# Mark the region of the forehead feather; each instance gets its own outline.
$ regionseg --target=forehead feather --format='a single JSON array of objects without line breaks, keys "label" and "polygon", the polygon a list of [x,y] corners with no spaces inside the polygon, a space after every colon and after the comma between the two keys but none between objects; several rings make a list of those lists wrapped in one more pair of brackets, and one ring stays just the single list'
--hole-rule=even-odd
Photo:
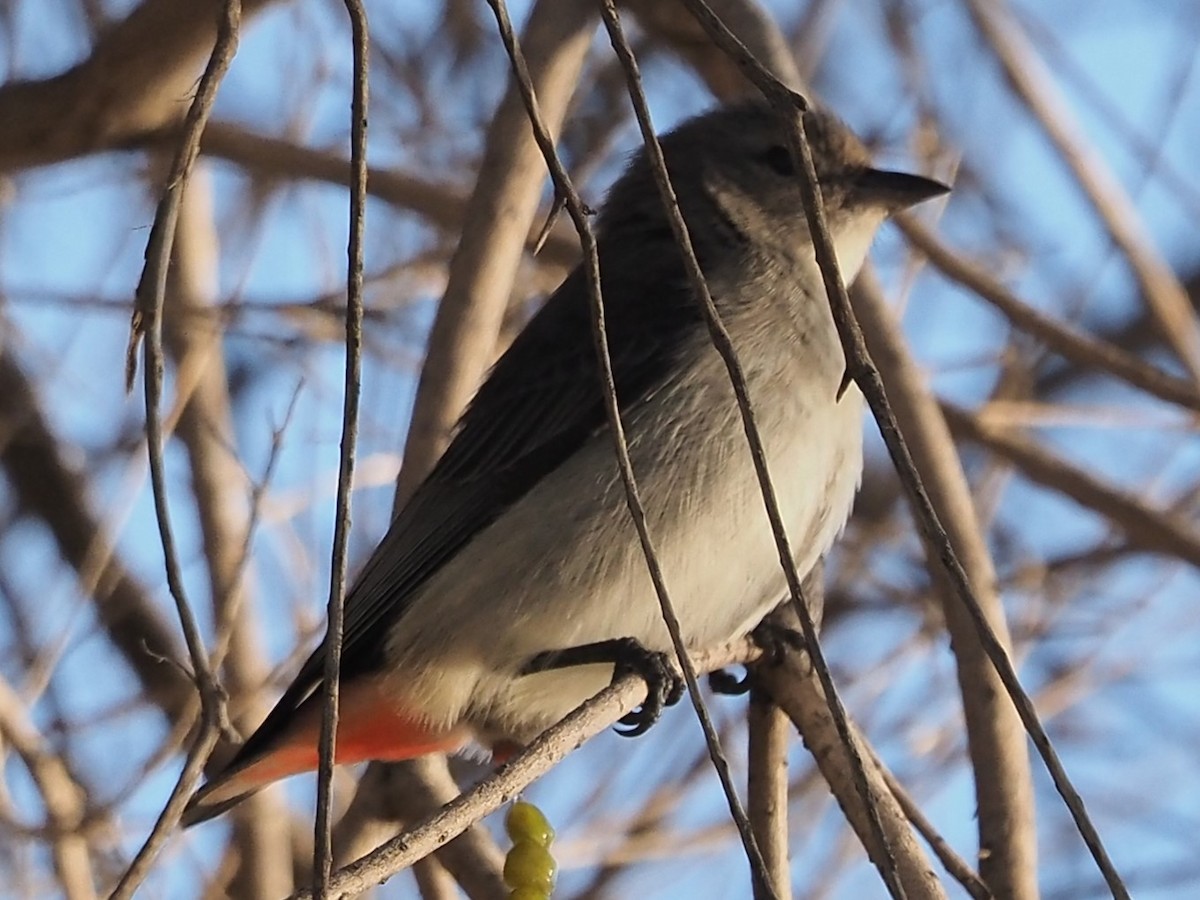
[{"label": "forehead feather", "polygon": [[[774,145],[787,146],[786,130],[778,112],[760,101],[748,101],[714,110],[689,120],[661,140],[669,162],[680,159],[710,156],[720,158],[755,155]],[[804,116],[805,130],[819,174],[829,169],[831,162],[835,168],[869,165],[869,155],[863,144],[837,116],[823,108],[813,107]]]},{"label": "forehead feather", "polygon": [[[759,100],[721,107],[686,121],[659,139],[676,194],[685,208],[708,202],[694,189],[701,184],[712,184],[713,175],[721,172],[734,182],[757,185],[775,192],[779,187],[778,176],[763,182],[760,174],[771,169],[763,164],[764,154],[773,147],[787,146],[786,133],[778,113]],[[610,231],[623,223],[661,217],[663,213],[646,151],[640,147],[632,156],[627,169],[610,190],[598,223],[600,231]],[[834,114],[822,109],[813,109],[805,114],[805,125],[818,175],[822,178],[869,164],[869,155],[859,140]]]}]

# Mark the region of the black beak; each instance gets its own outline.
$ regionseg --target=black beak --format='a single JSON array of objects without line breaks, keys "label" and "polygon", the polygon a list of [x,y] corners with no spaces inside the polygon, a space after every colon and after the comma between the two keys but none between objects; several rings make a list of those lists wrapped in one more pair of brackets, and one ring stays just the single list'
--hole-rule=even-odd
[{"label": "black beak", "polygon": [[854,176],[850,193],[853,200],[865,206],[881,207],[890,213],[899,211],[950,191],[950,187],[940,182],[920,176],[905,173],[872,169],[867,169]]}]

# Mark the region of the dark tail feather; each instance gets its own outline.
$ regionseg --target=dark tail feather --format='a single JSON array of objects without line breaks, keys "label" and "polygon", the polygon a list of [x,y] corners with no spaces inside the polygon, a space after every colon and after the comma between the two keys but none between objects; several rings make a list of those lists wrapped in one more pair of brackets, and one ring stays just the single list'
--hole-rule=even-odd
[{"label": "dark tail feather", "polygon": [[221,815],[257,792],[258,788],[250,790],[228,799],[212,803],[205,803],[204,799],[207,793],[207,785],[190,798],[181,818],[181,826],[185,829]]}]

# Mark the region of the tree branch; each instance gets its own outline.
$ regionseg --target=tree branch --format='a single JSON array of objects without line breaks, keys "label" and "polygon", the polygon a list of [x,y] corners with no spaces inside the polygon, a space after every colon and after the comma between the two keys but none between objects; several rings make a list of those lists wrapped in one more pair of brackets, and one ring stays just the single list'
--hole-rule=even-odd
[{"label": "tree branch", "polygon": [[[486,779],[412,828],[397,836],[362,859],[334,873],[329,886],[329,900],[340,900],[381,883],[429,854],[510,800],[588,740],[614,724],[643,701],[646,695],[646,683],[637,675],[629,675],[613,683],[533,741],[529,747]],[[691,656],[696,671],[704,672],[757,659],[760,651],[747,641],[738,641]],[[308,891],[299,891],[290,900],[309,900],[314,896]]]},{"label": "tree branch", "polygon": [[[0,172],[49,164],[121,146],[141,134],[182,119],[196,83],[197,72],[212,52],[225,0],[145,0],[120,23],[105,33],[86,60],[56,77],[35,81],[11,81],[0,88],[0,162]],[[275,0],[243,0],[243,14],[249,17]]]}]

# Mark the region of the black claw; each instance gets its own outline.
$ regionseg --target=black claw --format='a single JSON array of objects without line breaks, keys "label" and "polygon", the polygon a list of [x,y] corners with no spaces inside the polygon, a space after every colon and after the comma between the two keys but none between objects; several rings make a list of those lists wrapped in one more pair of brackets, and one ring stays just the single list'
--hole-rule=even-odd
[{"label": "black claw", "polygon": [[616,730],[621,736],[634,737],[643,734],[657,721],[665,707],[673,705],[681,699],[684,689],[683,681],[665,653],[649,650],[634,638],[620,638],[559,650],[542,652],[533,657],[519,670],[522,675],[590,664],[610,663],[614,666],[613,681],[635,673],[647,682],[647,697],[641,706],[622,717]]},{"label": "black claw", "polygon": [[708,675],[708,683],[711,690],[716,694],[732,696],[738,696],[747,693],[750,689],[750,677],[748,672],[740,678],[725,669],[712,670]]},{"label": "black claw", "polygon": [[[763,654],[761,662],[767,665],[778,665],[788,650],[801,650],[806,646],[802,634],[784,626],[763,621],[750,634],[750,638]],[[718,669],[708,674],[709,687],[716,694],[736,696],[748,693],[751,687],[752,678],[749,670],[740,678],[724,669]]]},{"label": "black claw", "polygon": [[[614,727],[614,731],[620,736],[630,738],[639,736],[644,733],[655,723],[646,716],[647,706],[644,706],[623,716]],[[660,712],[654,711],[654,720],[656,720]]]},{"label": "black claw", "polygon": [[[777,625],[771,622],[761,622],[750,634],[750,638],[758,649],[762,650],[762,661],[764,665],[773,666],[780,664],[788,650],[804,650],[804,635],[783,625]],[[708,686],[714,693],[735,697],[746,694],[750,691],[751,676],[749,670],[740,678],[721,667],[714,672],[708,672]]]},{"label": "black claw", "polygon": [[629,648],[629,655],[615,666],[614,680],[632,673],[640,676],[647,682],[647,698],[640,707],[622,717],[619,723],[630,727],[615,730],[624,737],[634,737],[643,734],[659,719],[664,708],[676,704],[683,695],[684,684],[665,653],[650,651],[635,642],[634,646]]},{"label": "black claw", "polygon": [[802,634],[790,628],[770,622],[764,621],[754,628],[750,635],[752,641],[763,653],[763,664],[776,665],[781,662],[788,650],[803,651],[806,645]]},{"label": "black claw", "polygon": [[844,371],[843,375],[836,393],[835,400],[840,402],[846,391],[853,382],[854,379],[848,366]]}]

